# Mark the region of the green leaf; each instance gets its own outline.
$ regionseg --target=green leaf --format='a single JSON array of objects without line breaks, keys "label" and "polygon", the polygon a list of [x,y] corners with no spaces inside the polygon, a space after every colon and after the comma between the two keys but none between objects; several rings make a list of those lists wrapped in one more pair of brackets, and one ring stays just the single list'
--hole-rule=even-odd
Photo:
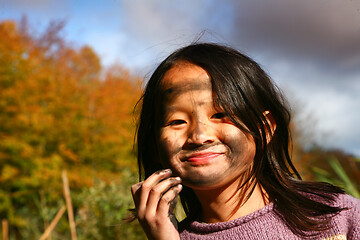
[{"label": "green leaf", "polygon": [[347,174],[339,162],[336,158],[332,158],[328,159],[328,162],[331,167],[342,181],[344,183],[344,187],[347,192],[355,197],[360,198],[360,194],[356,187],[351,181]]}]

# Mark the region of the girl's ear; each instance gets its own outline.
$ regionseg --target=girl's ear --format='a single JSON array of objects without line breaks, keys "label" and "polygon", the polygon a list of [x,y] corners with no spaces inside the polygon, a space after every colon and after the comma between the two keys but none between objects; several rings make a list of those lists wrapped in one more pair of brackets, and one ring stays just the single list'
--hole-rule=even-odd
[{"label": "girl's ear", "polygon": [[270,111],[266,110],[268,111],[263,112],[263,114],[266,120],[267,124],[264,123],[266,132],[266,136],[267,144],[269,144],[276,129],[276,123],[274,118]]}]

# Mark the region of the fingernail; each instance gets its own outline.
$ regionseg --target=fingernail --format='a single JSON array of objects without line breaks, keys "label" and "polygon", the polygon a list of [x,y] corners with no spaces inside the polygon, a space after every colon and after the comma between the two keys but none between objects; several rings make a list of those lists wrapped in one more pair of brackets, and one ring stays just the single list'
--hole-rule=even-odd
[{"label": "fingernail", "polygon": [[154,173],[158,174],[164,174],[173,172],[169,169],[164,169],[166,170],[159,170]]},{"label": "fingernail", "polygon": [[170,181],[173,183],[180,183],[181,182],[181,178],[179,177],[172,177],[174,178],[170,178]]},{"label": "fingernail", "polygon": [[182,185],[181,184],[177,184],[177,185],[172,188],[172,189],[176,195],[178,195],[182,189]]}]

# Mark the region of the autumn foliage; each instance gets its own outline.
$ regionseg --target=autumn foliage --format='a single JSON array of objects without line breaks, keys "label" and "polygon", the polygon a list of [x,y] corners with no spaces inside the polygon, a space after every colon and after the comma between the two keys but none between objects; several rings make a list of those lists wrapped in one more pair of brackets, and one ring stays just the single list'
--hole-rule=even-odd
[{"label": "autumn foliage", "polygon": [[26,214],[39,215],[39,208],[36,203],[45,200],[50,204],[62,197],[61,182],[61,170],[66,169],[70,179],[70,185],[75,192],[84,187],[92,187],[95,181],[121,181],[124,171],[135,172],[135,159],[133,151],[133,138],[135,124],[133,110],[135,104],[140,95],[140,80],[131,76],[127,70],[119,66],[114,66],[106,70],[102,68],[99,58],[90,46],[75,48],[66,42],[61,35],[64,23],[51,23],[43,33],[35,33],[23,19],[20,24],[10,21],[0,22],[0,190],[0,219],[8,219],[11,231],[15,231],[17,236],[21,237],[21,229],[27,226],[32,220],[24,217]]}]

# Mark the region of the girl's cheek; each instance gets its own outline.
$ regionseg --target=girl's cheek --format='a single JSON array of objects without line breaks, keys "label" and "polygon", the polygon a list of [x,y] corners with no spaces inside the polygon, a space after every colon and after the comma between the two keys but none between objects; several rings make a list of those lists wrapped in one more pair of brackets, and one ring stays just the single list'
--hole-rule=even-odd
[{"label": "girl's cheek", "polygon": [[168,163],[181,151],[182,147],[181,145],[174,136],[170,136],[166,137],[165,136],[161,136],[159,142],[159,150],[161,158],[161,161],[165,163]]}]

